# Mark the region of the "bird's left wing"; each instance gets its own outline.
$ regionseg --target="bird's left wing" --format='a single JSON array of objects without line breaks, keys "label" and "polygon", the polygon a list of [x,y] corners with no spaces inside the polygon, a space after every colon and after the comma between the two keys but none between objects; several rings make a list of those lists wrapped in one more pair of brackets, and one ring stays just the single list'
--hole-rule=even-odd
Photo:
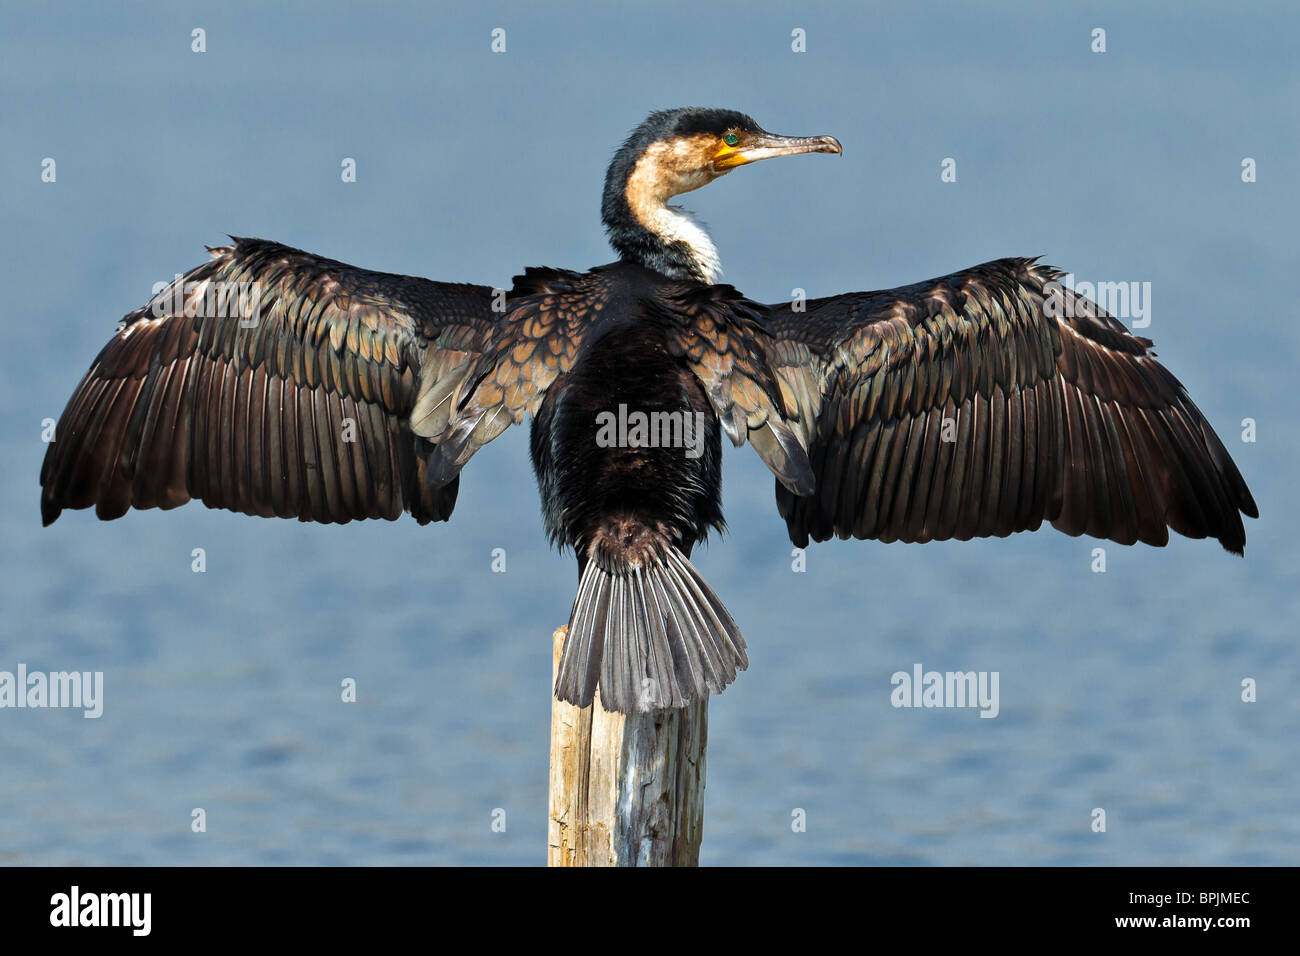
[{"label": "bird's left wing", "polygon": [[499,326],[492,288],[369,271],[260,239],[236,239],[125,318],[68,401],[41,470],[43,523],[52,523],[63,509],[95,507],[99,518],[115,519],[131,508],[173,508],[195,498],[216,509],[329,523],[412,514],[421,522],[447,519],[456,500],[456,486],[428,487],[423,479],[430,450],[445,430],[453,401],[476,357],[488,347]]},{"label": "bird's left wing", "polygon": [[813,494],[800,497],[778,483],[777,503],[795,545],[836,536],[911,541],[998,536],[1038,527],[1045,520],[1069,534],[1164,545],[1172,529],[1193,538],[1216,537],[1228,550],[1240,553],[1246,541],[1240,513],[1257,517],[1256,505],[1228,452],[1178,380],[1154,359],[1150,340],[1137,337],[1091,302],[1058,283],[1062,274],[1026,259],[1003,259],[914,286],[769,307],[764,320],[766,357],[776,376],[792,425],[807,448],[817,485]]}]

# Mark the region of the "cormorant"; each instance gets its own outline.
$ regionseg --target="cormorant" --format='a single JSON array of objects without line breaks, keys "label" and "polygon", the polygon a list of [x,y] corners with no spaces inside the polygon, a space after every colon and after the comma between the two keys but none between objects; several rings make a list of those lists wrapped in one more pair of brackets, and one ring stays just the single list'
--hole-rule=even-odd
[{"label": "cormorant", "polygon": [[195,497],[214,508],[327,523],[412,514],[421,524],[450,518],[462,469],[479,447],[531,414],[531,453],[550,539],[576,552],[580,576],[555,694],[577,705],[589,705],[598,687],[605,707],[624,712],[679,706],[724,688],[747,663],[744,640],[728,611],[689,561],[693,546],[723,524],[720,496],[721,435],[752,446],[775,475],[777,503],[794,545],[836,536],[911,542],[1008,534],[1049,523],[1067,533],[1164,546],[1169,529],[1243,552],[1242,512],[1256,518],[1257,507],[1226,449],[1179,382],[1153,358],[1152,344],[1058,282],[1062,274],[1031,259],[1005,258],[913,286],[765,306],[716,281],[719,255],[702,226],[668,200],[759,159],[813,152],[841,153],[834,137],[778,137],[732,110],[689,108],[653,113],[616,152],[605,181],[601,215],[619,260],[584,272],[528,267],[502,301],[491,288],[368,271],[259,239],[236,239],[125,318],[69,400],[41,469],[42,517],[47,526],[66,508],[94,508],[101,519],[115,519],[129,508],[174,508]]}]

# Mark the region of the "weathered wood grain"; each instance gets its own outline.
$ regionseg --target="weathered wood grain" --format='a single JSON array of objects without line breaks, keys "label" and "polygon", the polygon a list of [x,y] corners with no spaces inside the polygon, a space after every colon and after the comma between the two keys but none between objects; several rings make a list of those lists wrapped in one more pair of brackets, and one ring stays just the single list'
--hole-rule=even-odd
[{"label": "weathered wood grain", "polygon": [[[707,736],[707,696],[688,707],[628,715],[605,711],[598,693],[592,707],[582,708],[552,700],[548,860],[550,866],[658,866],[697,865],[702,840]],[[558,669],[566,628],[554,633],[554,671]]]}]

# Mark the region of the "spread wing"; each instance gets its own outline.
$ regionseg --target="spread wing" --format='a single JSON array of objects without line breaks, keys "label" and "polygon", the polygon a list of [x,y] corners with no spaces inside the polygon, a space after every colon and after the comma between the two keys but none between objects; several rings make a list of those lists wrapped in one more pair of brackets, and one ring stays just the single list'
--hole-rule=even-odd
[{"label": "spread wing", "polygon": [[132,508],[174,508],[196,497],[212,508],[329,523],[364,518],[396,519],[406,510],[420,521],[446,520],[454,506],[457,484],[434,489],[424,482],[426,461],[448,420],[451,397],[495,329],[491,288],[367,271],[263,240],[236,239],[232,246],[211,249],[212,259],[179,279],[143,307],[129,314],[83,378],[63,413],[41,470],[43,522],[50,525],[64,508],[95,507],[98,517],[113,520]]},{"label": "spread wing", "polygon": [[767,353],[816,476],[816,492],[801,498],[778,484],[777,503],[795,545],[836,536],[914,541],[1003,536],[1048,522],[1065,533],[1164,546],[1170,528],[1192,538],[1216,537],[1227,550],[1240,553],[1246,540],[1240,513],[1257,518],[1257,508],[1235,464],[1182,385],[1154,357],[1150,340],[1134,336],[1096,305],[1058,284],[1062,274],[1026,259],[1003,259],[925,283],[882,292],[857,293],[769,308]]}]

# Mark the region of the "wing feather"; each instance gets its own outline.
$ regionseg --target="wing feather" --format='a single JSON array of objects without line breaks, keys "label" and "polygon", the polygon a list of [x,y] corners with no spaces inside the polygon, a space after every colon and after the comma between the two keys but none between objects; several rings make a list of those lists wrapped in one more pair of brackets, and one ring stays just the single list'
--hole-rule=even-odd
[{"label": "wing feather", "polygon": [[409,419],[420,394],[451,394],[474,357],[488,348],[500,325],[488,287],[446,283],[364,270],[262,240],[236,238],[125,319],[68,401],[42,468],[42,517],[48,525],[66,508],[95,507],[100,518],[116,518],[130,508],[172,508],[196,497],[213,508],[326,522],[412,513],[421,523],[448,518],[457,488],[427,489],[421,479],[438,434]]},{"label": "wing feather", "polygon": [[806,448],[816,490],[805,496],[778,482],[778,507],[796,546],[834,536],[913,541],[1000,535],[1037,528],[1045,520],[1067,533],[1163,546],[1171,529],[1193,538],[1214,537],[1228,550],[1240,553],[1246,540],[1241,515],[1257,517],[1257,507],[1231,457],[1176,378],[1154,359],[1149,340],[1137,337],[1092,302],[1057,284],[1063,274],[1025,259],[1006,259],[917,285],[882,292],[854,293],[805,303],[764,307],[760,340],[782,401],[780,413]]}]

